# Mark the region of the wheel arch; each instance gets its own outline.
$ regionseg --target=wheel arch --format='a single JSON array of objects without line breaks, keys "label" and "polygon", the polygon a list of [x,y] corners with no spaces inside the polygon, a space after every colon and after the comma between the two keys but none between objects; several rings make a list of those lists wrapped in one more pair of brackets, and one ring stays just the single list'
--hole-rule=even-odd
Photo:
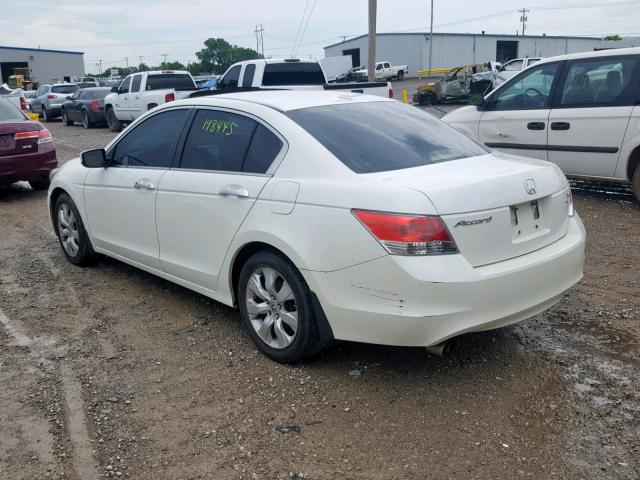
[{"label": "wheel arch", "polygon": [[56,202],[60,195],[64,193],[70,196],[72,195],[69,192],[60,186],[56,186],[52,191],[49,197],[49,211],[50,221],[57,237],[58,233],[55,223],[54,213],[55,207]]},{"label": "wheel arch", "polygon": [[640,167],[640,145],[637,145],[631,152],[628,158],[626,169],[627,179],[631,180],[636,169],[636,168]]}]

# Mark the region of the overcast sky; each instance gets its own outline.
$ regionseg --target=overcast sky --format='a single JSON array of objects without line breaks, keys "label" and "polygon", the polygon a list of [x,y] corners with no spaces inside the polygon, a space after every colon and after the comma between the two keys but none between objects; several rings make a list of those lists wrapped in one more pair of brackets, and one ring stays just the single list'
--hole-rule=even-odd
[{"label": "overcast sky", "polygon": [[[131,64],[137,64],[141,55],[146,64],[158,64],[165,52],[170,60],[195,61],[194,53],[202,47],[202,41],[209,37],[222,37],[234,44],[255,48],[254,29],[258,23],[264,27],[265,56],[282,57],[291,55],[296,36],[301,37],[295,56],[319,58],[323,56],[323,46],[340,41],[343,35],[359,35],[367,32],[367,0],[190,0],[186,2],[175,0],[20,0],[4,11],[0,21],[0,45],[65,49],[85,52],[86,71],[97,71],[96,62],[102,58],[102,67],[125,66],[127,56]],[[518,10],[524,6],[532,10],[528,13],[527,34],[598,36],[609,34],[640,35],[640,0],[503,0],[497,1],[435,0],[434,30],[444,32],[478,32],[514,34],[520,27]],[[427,31],[429,23],[429,0],[378,0],[378,32]],[[307,15],[301,25],[305,6]]]}]

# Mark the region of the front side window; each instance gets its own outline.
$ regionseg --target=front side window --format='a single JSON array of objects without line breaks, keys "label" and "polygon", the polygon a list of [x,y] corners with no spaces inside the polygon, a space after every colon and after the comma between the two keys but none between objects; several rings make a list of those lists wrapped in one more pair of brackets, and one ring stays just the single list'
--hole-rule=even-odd
[{"label": "front side window", "polygon": [[233,172],[242,172],[243,165],[257,122],[250,118],[224,111],[214,110],[200,110],[196,115],[193,122],[183,150],[180,168],[202,170]]},{"label": "front side window", "polygon": [[560,98],[560,106],[572,106],[577,107],[584,106],[613,105],[634,104],[633,92],[629,91],[630,84],[637,61],[634,57],[629,57],[621,59],[607,59],[576,61],[569,64],[566,77]]},{"label": "front side window", "polygon": [[120,85],[118,91],[119,94],[129,93],[130,89],[129,90],[131,78],[130,76],[124,79]]},{"label": "front side window", "polygon": [[79,91],[74,92],[72,96],[71,95],[71,100],[75,100],[79,99],[81,94],[82,90],[77,90]]},{"label": "front side window", "polygon": [[220,83],[220,89],[229,89],[238,87],[239,77],[241,69],[241,65],[237,65],[233,67],[225,74]]},{"label": "front side window", "polygon": [[489,105],[491,109],[498,110],[521,110],[549,108],[551,98],[550,93],[559,68],[559,64],[555,63],[534,67],[515,77],[501,88],[490,98]]},{"label": "front side window", "polygon": [[135,75],[132,77],[132,81],[131,92],[139,92],[140,90],[141,78],[143,77],[140,75]]},{"label": "front side window", "polygon": [[424,111],[398,102],[381,101],[375,102],[344,104],[307,108],[289,111],[285,114],[302,127],[339,160],[354,172],[362,174],[410,168],[487,154],[488,150],[473,141]]},{"label": "front side window", "polygon": [[147,118],[138,125],[116,145],[111,157],[111,163],[115,165],[133,167],[145,167],[168,168],[171,163],[173,147],[181,132],[189,112],[186,108],[162,112]]},{"label": "front side window", "polygon": [[523,60],[514,60],[504,65],[504,70],[507,71],[517,71],[521,70],[524,62]]}]

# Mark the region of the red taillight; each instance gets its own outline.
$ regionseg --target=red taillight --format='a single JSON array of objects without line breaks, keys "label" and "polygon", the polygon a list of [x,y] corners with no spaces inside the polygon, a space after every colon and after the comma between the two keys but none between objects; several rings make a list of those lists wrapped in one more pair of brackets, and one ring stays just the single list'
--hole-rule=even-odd
[{"label": "red taillight", "polygon": [[49,94],[47,96],[48,99],[54,99],[58,98],[57,95]]},{"label": "red taillight", "polygon": [[364,210],[353,210],[353,213],[370,232],[383,246],[389,253],[400,255],[430,255],[458,253],[457,247],[441,217],[377,212]]},{"label": "red taillight", "polygon": [[21,96],[20,99],[20,106],[21,110],[25,110],[27,109],[27,105],[26,98]]},{"label": "red taillight", "polygon": [[165,102],[167,103],[175,100],[175,95],[172,93],[170,93],[165,95]]},{"label": "red taillight", "polygon": [[172,74],[175,72],[172,70],[163,70],[162,73],[165,74]]},{"label": "red taillight", "polygon": [[45,128],[44,128],[37,133],[39,133],[38,138],[38,144],[42,144],[54,142],[51,134],[49,130]]},{"label": "red taillight", "polygon": [[17,141],[18,140],[23,140],[28,139],[39,138],[39,131],[29,131],[25,132],[19,132],[14,135],[14,139]]},{"label": "red taillight", "polygon": [[98,100],[93,100],[91,103],[91,107],[90,105],[91,110],[96,112],[100,110],[100,105]]},{"label": "red taillight", "polygon": [[389,98],[393,99],[394,97],[394,93],[392,89],[390,87],[389,92]]}]

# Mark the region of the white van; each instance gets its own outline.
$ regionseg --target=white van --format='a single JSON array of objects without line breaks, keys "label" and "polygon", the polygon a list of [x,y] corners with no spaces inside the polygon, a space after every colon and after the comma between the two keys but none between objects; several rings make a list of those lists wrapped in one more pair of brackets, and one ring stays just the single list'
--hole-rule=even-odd
[{"label": "white van", "polygon": [[640,47],[564,55],[545,59],[526,69],[484,97],[479,96],[470,99],[471,105],[454,111],[443,117],[443,121],[481,143],[501,151],[547,160],[556,164],[569,176],[632,183],[637,197],[640,201]]}]

